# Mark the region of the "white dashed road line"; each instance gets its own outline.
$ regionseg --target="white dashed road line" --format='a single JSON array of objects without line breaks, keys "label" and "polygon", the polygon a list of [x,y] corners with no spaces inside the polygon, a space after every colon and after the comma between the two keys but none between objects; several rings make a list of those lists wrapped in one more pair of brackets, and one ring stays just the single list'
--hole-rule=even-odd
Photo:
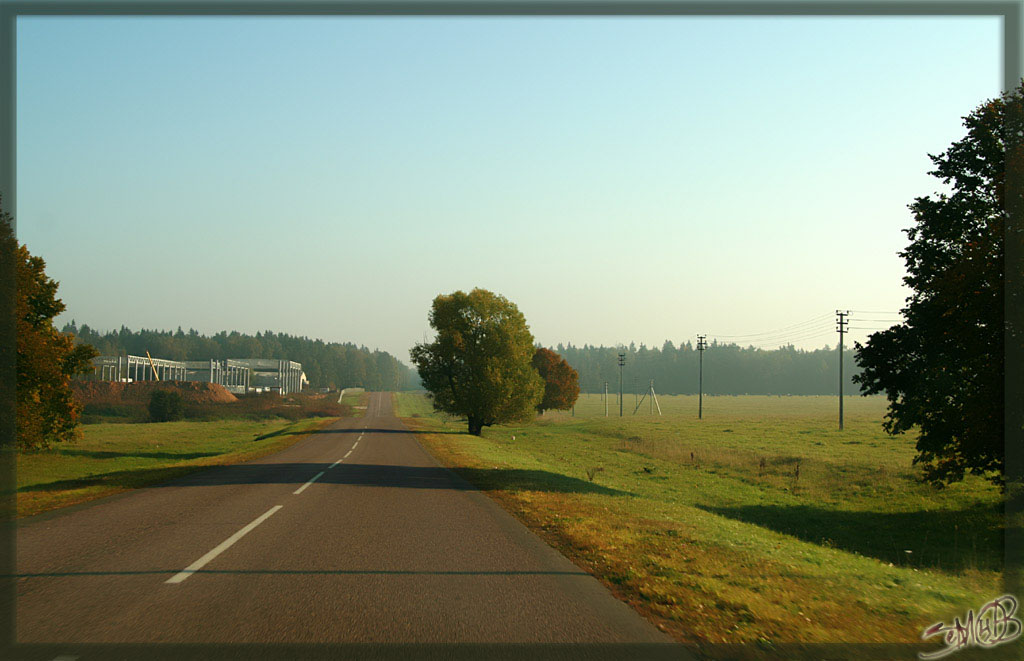
[{"label": "white dashed road line", "polygon": [[[247,525],[216,547],[180,572],[169,579],[164,583],[173,584],[180,583],[207,564],[264,521],[284,506],[278,505],[272,508],[252,522]],[[323,476],[326,471],[321,471],[295,491],[293,495],[300,494],[313,483]],[[362,432],[357,440],[343,458],[337,460],[328,467],[329,469],[335,467],[351,454],[362,438]]]},{"label": "white dashed road line", "polygon": [[182,571],[170,578],[164,583],[173,584],[180,583],[211,561],[224,551],[284,506],[278,505],[273,507],[262,515],[241,529],[212,550],[187,567]]},{"label": "white dashed road line", "polygon": [[298,495],[307,488],[314,482],[324,475],[324,471],[321,471],[293,493],[293,495]]}]

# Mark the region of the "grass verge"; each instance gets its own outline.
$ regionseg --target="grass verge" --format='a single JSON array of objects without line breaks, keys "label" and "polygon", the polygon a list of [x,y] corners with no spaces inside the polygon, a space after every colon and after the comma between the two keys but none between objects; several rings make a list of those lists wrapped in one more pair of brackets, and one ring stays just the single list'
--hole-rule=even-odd
[{"label": "grass verge", "polygon": [[835,430],[833,398],[714,398],[701,421],[689,413],[689,398],[660,398],[664,416],[605,418],[599,398],[579,403],[575,414],[549,414],[528,425],[488,428],[480,438],[464,434],[465,424],[435,415],[423,395],[400,393],[396,397],[399,413],[437,460],[455,470],[654,623],[682,642],[876,642],[920,642],[923,629],[940,620],[950,621],[1000,594],[1002,535],[999,492],[977,478],[940,490],[921,483],[910,463],[914,453],[912,440],[888,438],[879,428],[885,401],[853,400],[843,433]]},{"label": "grass verge", "polygon": [[341,403],[348,407],[347,411],[351,411],[350,417],[364,417],[366,413],[369,397],[369,393],[361,388],[352,393],[347,389],[342,398]]},{"label": "grass verge", "polygon": [[188,421],[144,424],[96,424],[83,426],[83,439],[72,445],[18,455],[16,462],[17,516],[24,517],[169,480],[205,467],[243,462],[276,452],[297,442],[313,431],[338,419],[317,417],[293,421],[279,419],[263,420],[222,420],[207,422]]}]

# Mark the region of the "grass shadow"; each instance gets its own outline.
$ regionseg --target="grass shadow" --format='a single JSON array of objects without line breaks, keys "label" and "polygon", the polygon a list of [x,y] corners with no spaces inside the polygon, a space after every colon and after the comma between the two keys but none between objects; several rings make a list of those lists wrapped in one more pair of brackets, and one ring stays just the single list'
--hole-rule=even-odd
[{"label": "grass shadow", "polygon": [[540,491],[548,492],[611,495],[634,495],[628,492],[600,485],[596,483],[550,471],[530,469],[484,469],[459,467],[454,469],[457,474],[481,490]]},{"label": "grass shadow", "polygon": [[161,452],[124,452],[77,450],[73,449],[61,449],[57,451],[62,455],[93,458],[96,459],[110,459],[126,457],[131,457],[153,459],[184,460],[194,459],[211,456],[215,456],[222,453],[214,452],[201,452],[183,453]]},{"label": "grass shadow", "polygon": [[145,468],[116,471],[43,483],[30,484],[17,488],[17,493],[59,491],[67,491],[95,487],[107,487],[119,490],[124,489],[132,489],[147,486],[181,477],[190,473],[208,468],[207,466],[170,466],[172,467]]},{"label": "grass shadow", "polygon": [[705,511],[771,529],[812,543],[853,552],[896,565],[955,571],[967,569],[1003,570],[1003,514],[1000,502],[976,505],[960,510],[915,511],[911,512],[839,511],[809,506],[754,505],[735,507],[697,506]]}]

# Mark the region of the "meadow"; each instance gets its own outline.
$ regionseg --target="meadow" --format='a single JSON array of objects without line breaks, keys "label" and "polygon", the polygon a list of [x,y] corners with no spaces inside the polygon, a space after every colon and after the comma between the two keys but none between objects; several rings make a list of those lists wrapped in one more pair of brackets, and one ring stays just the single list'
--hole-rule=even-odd
[{"label": "meadow", "polygon": [[634,415],[634,394],[625,395],[623,418],[613,395],[605,418],[601,395],[583,395],[572,412],[549,412],[528,424],[485,428],[482,438],[467,435],[464,422],[435,414],[423,393],[397,393],[398,411],[429,451],[472,483],[677,640],[699,642],[920,642],[923,629],[940,620],[949,621],[1001,594],[1002,514],[999,490],[977,477],[940,489],[920,482],[912,436],[890,437],[880,427],[887,406],[883,397],[847,397],[844,431],[838,431],[836,397],[704,396],[703,420],[697,420],[697,396],[659,396],[661,417],[644,402]]},{"label": "meadow", "polygon": [[[205,404],[198,419],[158,423],[139,422],[145,419],[144,406],[128,406],[131,416],[112,416],[116,422],[96,422],[82,426],[82,439],[43,450],[21,453],[16,458],[17,517],[25,517],[169,480],[205,467],[243,462],[271,454],[297,442],[311,432],[336,420],[337,414],[361,416],[365,409],[366,393],[358,392],[346,393],[333,418],[323,404],[274,399],[276,408],[267,410],[221,404]],[[273,415],[282,411],[286,416]]]}]

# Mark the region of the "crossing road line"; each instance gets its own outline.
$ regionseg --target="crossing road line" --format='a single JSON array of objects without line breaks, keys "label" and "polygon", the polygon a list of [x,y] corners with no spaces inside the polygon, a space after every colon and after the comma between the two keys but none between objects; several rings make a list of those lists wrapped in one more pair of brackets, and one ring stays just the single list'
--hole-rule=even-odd
[{"label": "crossing road line", "polygon": [[175,584],[180,583],[207,564],[264,521],[284,506],[278,505],[273,507],[262,515],[244,527],[206,554],[180,572],[164,582],[170,584]]},{"label": "crossing road line", "polygon": [[294,492],[293,491],[293,495],[298,495],[307,488],[314,482],[322,476],[324,475],[324,471],[321,471],[310,480]]}]

